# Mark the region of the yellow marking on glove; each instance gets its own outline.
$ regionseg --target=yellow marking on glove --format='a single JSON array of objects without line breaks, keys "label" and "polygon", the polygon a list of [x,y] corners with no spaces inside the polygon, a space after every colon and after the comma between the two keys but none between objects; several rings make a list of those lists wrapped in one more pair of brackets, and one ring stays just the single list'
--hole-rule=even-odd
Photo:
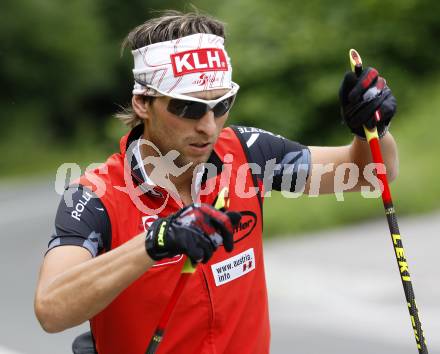
[{"label": "yellow marking on glove", "polygon": [[161,223],[158,235],[158,245],[163,247],[165,245],[164,242],[164,237],[165,229],[167,222],[165,221]]}]

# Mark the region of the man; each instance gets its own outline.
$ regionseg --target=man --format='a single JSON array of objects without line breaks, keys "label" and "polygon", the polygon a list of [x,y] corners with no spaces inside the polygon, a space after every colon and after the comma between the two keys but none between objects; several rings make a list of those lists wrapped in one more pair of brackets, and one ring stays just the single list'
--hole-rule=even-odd
[{"label": "man", "polygon": [[[179,278],[187,257],[197,267],[174,308],[158,353],[269,353],[270,332],[262,244],[262,205],[264,193],[272,189],[314,193],[317,185],[320,193],[334,193],[335,169],[323,174],[322,165],[353,163],[362,171],[371,160],[362,125],[378,128],[386,167],[390,180],[397,175],[397,149],[388,127],[396,107],[395,100],[385,82],[374,69],[368,69],[358,78],[352,74],[345,74],[340,93],[343,117],[355,136],[350,145],[338,147],[307,147],[260,129],[244,127],[224,127],[239,87],[232,80],[231,62],[224,48],[224,28],[222,23],[208,16],[191,13],[168,12],[137,27],[128,36],[124,44],[132,47],[134,59],[134,86],[131,112],[120,116],[133,129],[120,140],[121,152],[111,156],[103,166],[83,176],[68,188],[57,212],[55,230],[42,266],[35,299],[35,312],[42,326],[47,332],[58,332],[90,320],[97,353],[144,353]],[[218,195],[225,187],[228,192],[226,209],[217,210],[213,206]],[[363,173],[350,190],[356,191],[368,184]],[[378,123],[372,117],[377,108],[383,115]]]}]

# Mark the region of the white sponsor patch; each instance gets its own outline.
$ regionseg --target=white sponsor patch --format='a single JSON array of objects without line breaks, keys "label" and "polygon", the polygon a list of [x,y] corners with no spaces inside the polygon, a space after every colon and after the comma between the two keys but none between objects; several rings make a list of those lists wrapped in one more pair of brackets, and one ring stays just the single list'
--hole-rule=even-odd
[{"label": "white sponsor patch", "polygon": [[246,274],[255,269],[255,260],[253,247],[235,256],[218,263],[211,265],[212,272],[215,280],[216,286],[219,286],[234,280]]}]

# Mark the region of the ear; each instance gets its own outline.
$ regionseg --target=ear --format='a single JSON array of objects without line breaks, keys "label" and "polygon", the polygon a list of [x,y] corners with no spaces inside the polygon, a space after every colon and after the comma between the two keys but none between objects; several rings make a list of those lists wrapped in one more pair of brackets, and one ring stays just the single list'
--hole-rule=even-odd
[{"label": "ear", "polygon": [[145,100],[144,96],[140,95],[133,95],[132,98],[132,106],[135,112],[139,118],[144,119],[148,119],[151,115],[150,103],[146,100]]}]

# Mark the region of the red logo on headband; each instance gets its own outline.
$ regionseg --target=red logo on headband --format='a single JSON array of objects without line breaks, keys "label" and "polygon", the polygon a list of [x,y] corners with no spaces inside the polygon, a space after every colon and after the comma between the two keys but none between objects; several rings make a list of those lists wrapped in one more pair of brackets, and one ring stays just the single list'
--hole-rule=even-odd
[{"label": "red logo on headband", "polygon": [[202,48],[204,49],[191,50],[170,55],[174,76],[181,76],[187,74],[198,72],[215,71],[228,71],[228,66],[224,51],[222,49],[214,48]]}]

